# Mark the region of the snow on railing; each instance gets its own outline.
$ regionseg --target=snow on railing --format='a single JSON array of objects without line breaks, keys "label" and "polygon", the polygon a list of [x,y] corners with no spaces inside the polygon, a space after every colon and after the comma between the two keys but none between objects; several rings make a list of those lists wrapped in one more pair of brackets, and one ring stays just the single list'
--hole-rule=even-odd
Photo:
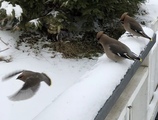
[{"label": "snow on railing", "polygon": [[[104,120],[104,119],[107,115],[128,83],[137,70],[141,64],[140,60],[134,62],[130,60],[125,60],[121,62],[117,63],[114,62],[108,59],[106,55],[104,55],[99,58],[98,59],[97,63],[93,66],[92,70],[88,71],[81,79],[78,83],[75,84],[63,93],[56,99],[52,102],[53,103],[45,108],[40,114],[36,116],[33,120],[42,120],[46,119],[61,120],[93,120],[91,119],[100,120]],[[131,48],[131,50],[137,54],[140,54],[140,57],[144,60],[155,43],[156,35],[156,34],[153,35],[153,31],[152,30],[148,28],[144,28],[151,37],[153,36],[153,40],[149,42],[149,40],[141,37],[139,38],[131,37],[127,37],[125,33],[119,40]]]},{"label": "snow on railing", "polygon": [[[141,65],[142,64],[138,61],[135,61],[130,69],[129,68],[125,76],[121,81],[121,83],[117,86],[112,95],[105,103],[103,107],[101,108],[96,117],[95,120],[104,120],[117,100],[129,82],[136,72],[137,70]],[[156,34],[154,34],[152,39],[154,40],[150,42],[149,42],[147,46],[144,51],[141,52],[141,58],[144,60],[154,45],[156,41]],[[149,60],[150,58],[150,65],[148,66],[151,66],[156,69],[158,69],[158,67],[154,67],[156,63],[155,63],[158,59],[158,54],[155,55],[155,52],[154,55],[152,53],[156,51],[158,51],[158,46],[156,50],[155,48],[150,55]],[[155,75],[156,75],[157,80],[158,78],[158,74],[156,74],[154,73],[156,72],[150,71],[152,73],[149,73],[150,77],[155,77]],[[149,81],[153,83],[151,88],[152,90],[151,89],[150,93],[154,93],[153,92],[153,88],[156,88],[155,84],[156,85],[158,85],[154,83],[156,82],[154,81],[155,82]],[[150,78],[150,80],[154,80],[156,79]],[[153,87],[154,84],[155,87]],[[155,62],[151,62],[154,61],[155,61]],[[150,99],[152,98],[151,96]],[[158,84],[158,81],[157,82]]]}]

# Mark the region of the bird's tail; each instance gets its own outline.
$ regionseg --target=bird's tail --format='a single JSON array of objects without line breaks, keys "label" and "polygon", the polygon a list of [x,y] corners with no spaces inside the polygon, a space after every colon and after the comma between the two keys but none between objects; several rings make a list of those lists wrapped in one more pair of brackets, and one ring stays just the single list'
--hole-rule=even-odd
[{"label": "bird's tail", "polygon": [[142,58],[138,57],[135,53],[131,52],[130,54],[125,54],[127,58],[133,60],[137,60],[141,62],[142,62]]},{"label": "bird's tail", "polygon": [[151,42],[152,40],[152,38],[151,38],[147,35],[144,33],[142,33],[142,36],[150,40]]},{"label": "bird's tail", "polygon": [[132,60],[140,60],[138,61],[142,62],[142,58],[138,57],[135,53],[131,52],[130,57]]},{"label": "bird's tail", "polygon": [[138,57],[136,57],[132,60],[140,60],[138,61],[142,62],[142,58]]},{"label": "bird's tail", "polygon": [[52,83],[50,78],[49,78],[47,74],[43,73],[42,72],[42,77],[44,78],[42,78],[45,83],[50,86],[51,86]]},{"label": "bird's tail", "polygon": [[16,71],[9,74],[3,77],[2,80],[6,80],[24,71],[22,70],[18,70],[20,71]]}]

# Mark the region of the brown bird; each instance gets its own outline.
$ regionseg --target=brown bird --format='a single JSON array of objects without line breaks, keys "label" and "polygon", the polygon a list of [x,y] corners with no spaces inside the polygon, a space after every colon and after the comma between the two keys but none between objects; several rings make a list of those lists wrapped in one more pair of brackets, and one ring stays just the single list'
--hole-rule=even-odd
[{"label": "brown bird", "polygon": [[141,26],[137,21],[128,15],[128,12],[124,12],[126,13],[123,13],[120,19],[120,21],[122,24],[125,30],[134,35],[135,36],[141,36],[146,38],[150,40],[153,40],[147,35],[146,35]]},{"label": "brown bird", "polygon": [[20,73],[22,73],[16,78],[24,82],[24,84],[20,90],[8,98],[11,99],[9,100],[16,101],[28,99],[35,95],[35,94],[38,90],[40,86],[40,82],[44,81],[49,87],[51,84],[51,79],[44,73],[35,72],[26,70],[20,70],[22,71],[17,71],[10,74],[4,77],[3,80],[9,79],[10,78]]},{"label": "brown bird", "polygon": [[105,32],[101,31],[99,33],[98,31],[96,38],[97,36],[98,41],[102,46],[104,50],[105,54],[106,52],[107,57],[111,59],[116,62],[119,61],[123,60],[124,59],[137,60],[142,61],[142,59],[138,57],[137,56],[136,54],[131,51],[129,47],[126,46],[126,45],[115,39],[110,37],[103,33]]}]

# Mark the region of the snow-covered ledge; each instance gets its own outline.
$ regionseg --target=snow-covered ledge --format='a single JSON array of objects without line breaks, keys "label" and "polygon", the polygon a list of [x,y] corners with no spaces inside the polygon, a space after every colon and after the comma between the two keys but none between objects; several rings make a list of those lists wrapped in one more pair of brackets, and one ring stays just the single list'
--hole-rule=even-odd
[{"label": "snow-covered ledge", "polygon": [[[158,111],[158,75],[157,73],[158,69],[157,65],[158,57],[158,44],[156,43],[152,48],[149,53],[147,57],[145,58],[144,63],[140,66],[135,74],[132,78],[129,83],[121,94],[117,101],[114,105],[111,110],[107,115],[105,119],[106,120],[155,120],[156,115]],[[154,38],[157,39],[155,34]]]},{"label": "snow-covered ledge", "polygon": [[158,74],[157,76],[156,72],[158,69],[156,65],[158,60],[158,46],[156,43],[155,45],[156,39],[156,34],[154,34],[153,37],[154,43],[150,42],[147,46],[145,50],[143,50],[141,55],[143,59],[144,57],[144,62],[141,64],[135,62],[132,66],[127,72],[125,76],[122,80],[118,87],[114,90],[113,95],[106,102],[104,106],[100,111],[100,112],[102,112],[97,115],[95,120],[155,120],[155,117],[158,111],[158,98],[157,100],[158,94],[158,89],[157,91],[158,83]]},{"label": "snow-covered ledge", "polygon": [[[148,113],[149,119],[155,111],[151,111],[153,110],[152,104],[153,106],[157,103],[152,103],[152,99],[156,101],[154,97],[152,97],[155,90],[154,86],[157,84],[150,82],[156,82],[156,78],[152,79],[151,73],[155,75],[154,72],[156,68],[155,64],[150,62],[157,62],[156,60],[158,59],[156,54],[154,51],[158,48],[154,46],[155,42],[156,36],[151,29],[144,27],[145,32],[151,37],[153,36],[153,41],[149,42],[149,40],[141,37],[128,37],[125,33],[119,40],[125,44],[130,47],[131,50],[137,54],[140,54],[140,56],[144,61],[141,67],[141,62],[137,61],[134,62],[130,60],[126,60],[117,63],[112,61],[106,57],[106,55],[101,56],[91,70],[84,75],[79,82],[75,84],[63,93],[57,98],[39,114],[32,120],[49,120],[47,119],[57,120],[104,120],[108,119],[109,116],[114,117],[114,113],[118,114],[116,119],[125,120],[129,120],[131,115],[136,112],[131,113],[131,109],[133,106],[140,107],[137,101],[144,100],[145,106],[141,106],[141,110],[146,112],[141,115],[147,115],[147,110],[151,112]],[[118,103],[119,108],[120,107],[118,102],[121,97],[119,98],[120,95],[124,94],[125,91],[128,91],[128,86],[134,86],[135,88],[130,89],[131,95],[127,94],[123,97],[121,101],[125,106],[117,110],[117,107],[113,113],[113,110]],[[148,56],[148,54],[152,47],[152,50]],[[141,120],[136,118],[131,120]],[[109,118],[109,120],[113,120],[115,119]],[[156,56],[157,59],[152,58]],[[147,97],[144,98],[145,94]],[[136,100],[136,102],[133,101]]]}]

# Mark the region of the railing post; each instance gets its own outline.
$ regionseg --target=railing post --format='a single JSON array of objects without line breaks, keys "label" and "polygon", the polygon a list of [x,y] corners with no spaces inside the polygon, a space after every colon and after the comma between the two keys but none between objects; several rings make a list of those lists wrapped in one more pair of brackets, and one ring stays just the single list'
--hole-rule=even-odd
[{"label": "railing post", "polygon": [[[148,120],[150,120],[154,119],[157,113],[158,109],[158,103],[157,105],[158,100],[155,101],[155,97],[156,97],[154,93],[157,92],[158,92],[158,68],[157,63],[158,65],[158,44],[155,44],[150,52],[149,57],[149,68],[148,83],[148,105],[149,109],[148,114]],[[152,110],[150,107],[153,103],[154,107]]]}]

